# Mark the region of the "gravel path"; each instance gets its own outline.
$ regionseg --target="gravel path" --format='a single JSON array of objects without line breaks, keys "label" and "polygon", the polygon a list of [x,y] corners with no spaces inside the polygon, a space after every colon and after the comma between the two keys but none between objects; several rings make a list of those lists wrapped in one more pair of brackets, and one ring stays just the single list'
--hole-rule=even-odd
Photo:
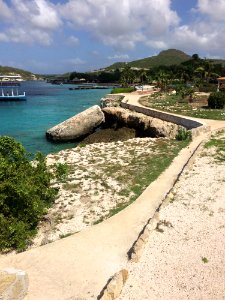
[{"label": "gravel path", "polygon": [[129,271],[129,278],[118,300],[141,299],[156,299],[171,300],[169,299],[220,300],[225,299],[225,265],[224,261],[225,253],[225,175],[224,147],[222,150],[223,162],[219,162],[215,160],[215,148],[206,149],[202,148],[195,160],[181,176],[175,187],[176,194],[173,202],[161,209],[160,214],[161,225],[157,230],[152,233],[146,246],[143,255],[138,263],[129,263],[127,267]]}]

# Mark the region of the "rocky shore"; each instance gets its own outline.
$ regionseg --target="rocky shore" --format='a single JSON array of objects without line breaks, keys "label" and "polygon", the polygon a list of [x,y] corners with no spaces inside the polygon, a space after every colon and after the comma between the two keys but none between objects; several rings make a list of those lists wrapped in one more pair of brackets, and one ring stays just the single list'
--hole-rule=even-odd
[{"label": "rocky shore", "polygon": [[162,165],[166,163],[163,158],[173,157],[182,146],[179,142],[165,138],[133,138],[125,141],[117,141],[106,143],[97,143],[86,145],[81,144],[76,148],[65,150],[55,154],[51,154],[47,156],[47,163],[50,167],[56,163],[67,164],[69,171],[69,175],[65,180],[52,182],[53,186],[59,190],[58,196],[54,204],[40,225],[38,234],[34,241],[33,246],[39,246],[51,242],[82,230],[89,226],[93,225],[109,217],[135,200],[140,193],[147,187],[154,176],[155,173],[153,164],[157,161]]},{"label": "rocky shore", "polygon": [[147,138],[135,138],[126,141],[122,141],[107,143],[96,143],[75,148],[61,151],[56,154],[50,154],[47,158],[47,162],[50,167],[55,163],[67,164],[70,170],[68,178],[63,182],[54,182],[53,186],[59,189],[59,193],[54,205],[49,211],[45,219],[40,225],[39,232],[34,241],[34,246],[38,246],[58,239],[70,234],[75,233],[108,217],[111,210],[129,201],[133,193],[123,195],[123,191],[126,187],[127,182],[123,182],[123,169],[130,168],[134,157],[139,157],[140,162],[150,155],[154,152],[154,146],[157,139]]}]

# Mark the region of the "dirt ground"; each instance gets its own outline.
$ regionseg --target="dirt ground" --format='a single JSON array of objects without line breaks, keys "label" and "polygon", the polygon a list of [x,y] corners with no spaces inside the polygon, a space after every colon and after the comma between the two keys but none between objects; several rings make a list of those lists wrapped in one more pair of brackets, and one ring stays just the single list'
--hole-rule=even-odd
[{"label": "dirt ground", "polygon": [[[175,197],[172,202],[162,208],[160,212],[161,225],[153,233],[150,237],[146,245],[144,253],[138,263],[129,263],[127,267],[129,271],[129,278],[118,300],[136,300],[143,299],[168,300],[172,299],[219,300],[225,299],[225,266],[224,262],[225,248],[225,197],[224,193],[225,189],[225,149],[220,149],[223,160],[217,160],[218,155],[215,148],[212,147],[208,149],[202,148],[191,165],[186,169],[175,186]],[[225,138],[224,131],[220,138]]]}]

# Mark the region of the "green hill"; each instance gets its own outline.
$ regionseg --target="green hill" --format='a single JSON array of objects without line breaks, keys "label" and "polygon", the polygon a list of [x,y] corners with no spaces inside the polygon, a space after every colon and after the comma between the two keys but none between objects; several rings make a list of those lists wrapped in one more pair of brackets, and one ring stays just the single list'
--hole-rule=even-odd
[{"label": "green hill", "polygon": [[117,69],[123,68],[127,63],[130,67],[143,68],[150,68],[165,65],[163,66],[177,65],[181,63],[190,59],[192,57],[179,50],[174,49],[170,49],[161,52],[156,56],[154,56],[134,61],[128,62],[129,63],[121,62],[115,63],[112,65],[106,68],[108,70]]},{"label": "green hill", "polygon": [[224,68],[225,64],[225,60],[223,59],[209,59],[210,62],[214,64],[221,64]]},{"label": "green hill", "polygon": [[23,70],[21,69],[5,66],[0,66],[0,74],[4,75],[17,74],[21,75],[24,80],[34,79],[33,78],[33,76],[34,74],[28,71]]}]

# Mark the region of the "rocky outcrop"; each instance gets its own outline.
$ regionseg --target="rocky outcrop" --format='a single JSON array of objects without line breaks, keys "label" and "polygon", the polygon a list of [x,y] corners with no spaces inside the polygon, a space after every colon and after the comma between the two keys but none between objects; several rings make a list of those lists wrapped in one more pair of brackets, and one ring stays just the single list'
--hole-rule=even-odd
[{"label": "rocky outcrop", "polygon": [[102,108],[107,107],[116,107],[120,106],[121,102],[125,96],[124,96],[120,94],[109,94],[105,95],[102,99],[101,97],[100,105]]},{"label": "rocky outcrop", "polygon": [[100,143],[108,143],[120,141],[125,141],[136,137],[136,130],[131,128],[123,127],[122,128],[114,129],[115,128],[110,128],[98,130],[95,132],[89,135],[85,138],[83,139],[81,143],[87,145],[87,144]]},{"label": "rocky outcrop", "polygon": [[57,125],[50,129],[46,132],[46,137],[51,140],[56,141],[70,141],[75,140],[84,136],[90,133],[103,122],[104,122],[104,115],[99,106],[96,105],[84,111],[65,121]]},{"label": "rocky outcrop", "polygon": [[162,137],[175,138],[179,128],[182,128],[179,125],[148,116],[144,115],[145,114],[135,112],[130,110],[118,107],[107,107],[102,109],[105,115],[105,122],[108,127],[121,127],[125,126],[136,129],[138,132],[138,136]]},{"label": "rocky outcrop", "polygon": [[113,300],[117,298],[120,294],[124,285],[128,278],[128,272],[126,269],[122,269],[122,270],[114,275],[107,285],[104,291],[103,290],[103,295],[102,295],[97,299],[104,300]]},{"label": "rocky outcrop", "polygon": [[28,277],[26,273],[26,272],[20,270],[12,269],[6,269],[4,270],[0,270],[0,299],[3,300],[25,300],[28,290]]}]

